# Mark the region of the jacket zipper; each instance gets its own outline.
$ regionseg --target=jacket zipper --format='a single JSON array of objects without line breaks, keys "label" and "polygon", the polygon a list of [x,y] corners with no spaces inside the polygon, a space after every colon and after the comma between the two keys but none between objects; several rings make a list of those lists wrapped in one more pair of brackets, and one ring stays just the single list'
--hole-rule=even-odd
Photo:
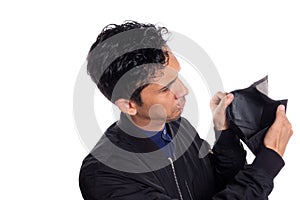
[{"label": "jacket zipper", "polygon": [[193,200],[193,198],[188,185],[187,181],[185,179],[185,184],[189,195],[191,200]]},{"label": "jacket zipper", "polygon": [[171,164],[172,169],[175,181],[178,191],[179,195],[180,195],[180,199],[183,200],[183,199],[180,187],[179,186],[179,185],[176,174],[175,169],[172,158],[168,157],[170,158],[168,158]]}]

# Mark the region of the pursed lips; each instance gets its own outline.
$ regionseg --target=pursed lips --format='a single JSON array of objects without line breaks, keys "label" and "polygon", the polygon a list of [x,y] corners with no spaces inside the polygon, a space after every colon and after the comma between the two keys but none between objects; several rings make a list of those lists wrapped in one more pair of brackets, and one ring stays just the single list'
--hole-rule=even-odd
[{"label": "pursed lips", "polygon": [[178,101],[177,108],[182,110],[184,108],[185,102],[186,102],[185,97],[182,97],[178,99]]}]

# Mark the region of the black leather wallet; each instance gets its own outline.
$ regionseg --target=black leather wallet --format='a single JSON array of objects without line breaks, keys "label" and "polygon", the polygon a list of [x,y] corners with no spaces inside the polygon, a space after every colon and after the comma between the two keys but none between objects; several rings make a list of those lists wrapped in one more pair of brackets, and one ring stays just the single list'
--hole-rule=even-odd
[{"label": "black leather wallet", "polygon": [[281,104],[287,106],[287,99],[283,100],[273,100],[267,96],[268,92],[268,75],[262,79],[254,83],[248,88],[236,90],[231,92],[234,96],[233,102],[227,107],[226,111],[227,119],[229,120],[230,126],[237,134],[241,140],[245,143],[256,156],[263,144],[263,140],[265,135],[269,128],[273,123],[275,119],[277,107]]}]

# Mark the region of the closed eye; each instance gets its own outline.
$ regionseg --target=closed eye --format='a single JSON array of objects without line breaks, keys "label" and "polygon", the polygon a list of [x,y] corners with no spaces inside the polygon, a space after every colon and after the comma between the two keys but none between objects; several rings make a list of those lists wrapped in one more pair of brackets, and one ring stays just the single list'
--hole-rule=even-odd
[{"label": "closed eye", "polygon": [[169,91],[172,84],[176,81],[178,77],[174,77],[176,78],[171,81],[166,85],[160,89],[159,90],[159,91],[164,92],[165,92]]},{"label": "closed eye", "polygon": [[165,92],[169,91],[169,88],[168,87],[164,87],[160,89],[161,92]]}]

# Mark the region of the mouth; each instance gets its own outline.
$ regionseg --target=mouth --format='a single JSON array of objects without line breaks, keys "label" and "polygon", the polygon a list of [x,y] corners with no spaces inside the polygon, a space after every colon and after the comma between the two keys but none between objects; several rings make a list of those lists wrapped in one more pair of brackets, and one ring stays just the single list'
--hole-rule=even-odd
[{"label": "mouth", "polygon": [[184,105],[185,107],[185,102],[186,102],[185,98],[180,98],[178,101],[177,108],[182,111],[183,111]]}]

